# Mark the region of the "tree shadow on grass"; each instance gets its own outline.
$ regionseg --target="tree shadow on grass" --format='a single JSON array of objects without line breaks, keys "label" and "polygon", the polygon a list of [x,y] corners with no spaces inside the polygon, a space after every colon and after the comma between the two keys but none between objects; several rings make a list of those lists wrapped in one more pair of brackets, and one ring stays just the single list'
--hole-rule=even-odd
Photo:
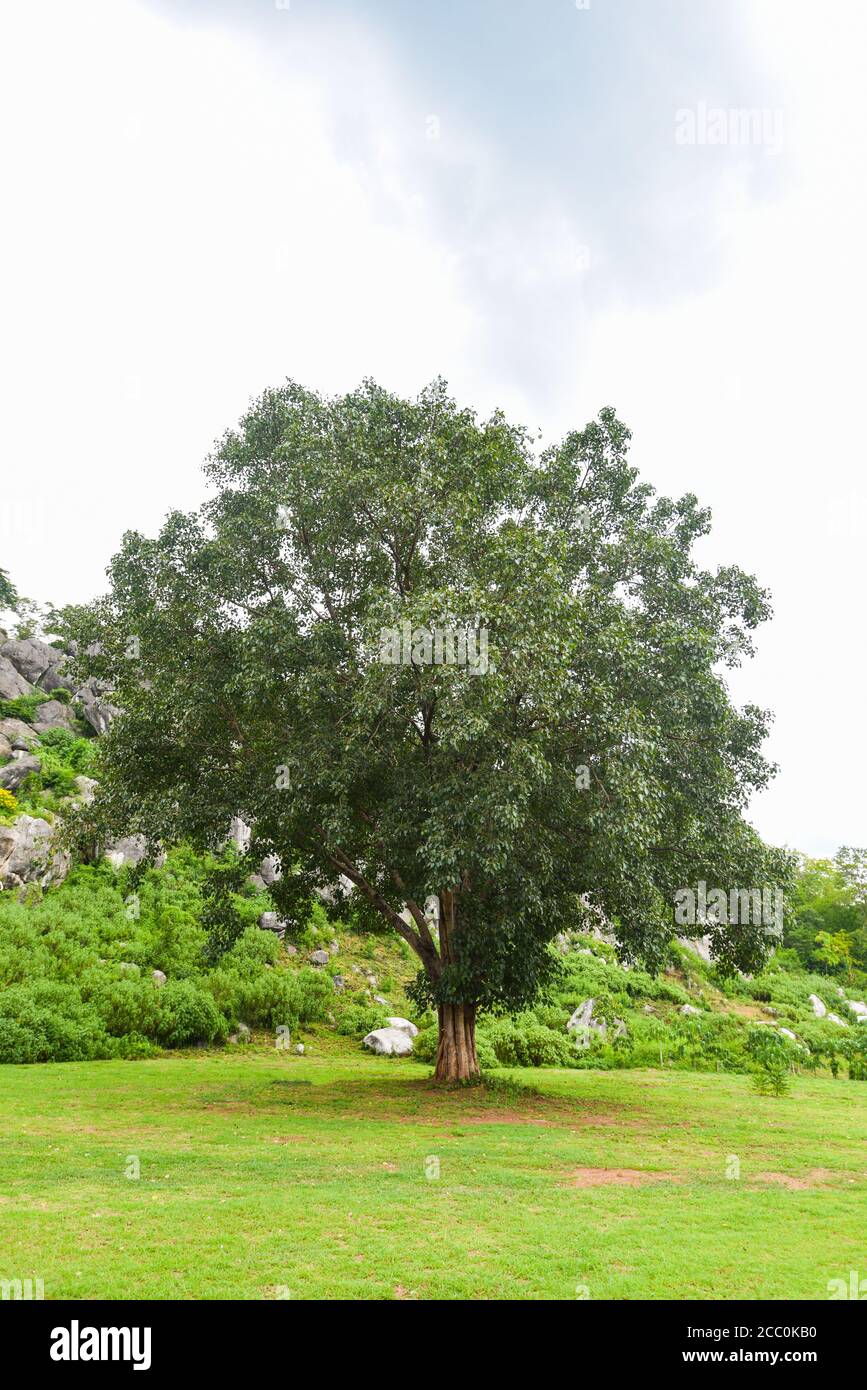
[{"label": "tree shadow on grass", "polygon": [[252,1114],[283,1113],[339,1119],[351,1118],[374,1122],[440,1124],[449,1122],[563,1126],[634,1123],[642,1113],[638,1105],[626,1102],[598,1101],[546,1093],[514,1077],[487,1077],[471,1085],[444,1086],[426,1078],[392,1077],[378,1073],[315,1083],[305,1078],[273,1078],[267,1081],[241,1082],[202,1091],[190,1101],[196,1108]]}]

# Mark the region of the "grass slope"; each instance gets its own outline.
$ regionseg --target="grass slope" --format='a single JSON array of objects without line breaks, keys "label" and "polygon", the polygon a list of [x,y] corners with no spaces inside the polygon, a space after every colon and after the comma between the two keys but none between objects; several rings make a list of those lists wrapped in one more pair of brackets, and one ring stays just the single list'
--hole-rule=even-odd
[{"label": "grass slope", "polygon": [[[113,1061],[4,1067],[0,1082],[0,1278],[43,1278],[46,1298],[446,1298],[826,1298],[828,1280],[867,1270],[867,1084],[800,1076],[790,1099],[757,1098],[746,1076],[641,1070],[614,1072],[537,1069],[519,1074],[536,1093],[508,1086],[444,1093],[431,1088],[420,1065],[334,1051],[325,1056],[247,1049],[231,1055],[203,1052],[131,1063]],[[126,1177],[132,1155],[140,1161],[140,1178]]]}]

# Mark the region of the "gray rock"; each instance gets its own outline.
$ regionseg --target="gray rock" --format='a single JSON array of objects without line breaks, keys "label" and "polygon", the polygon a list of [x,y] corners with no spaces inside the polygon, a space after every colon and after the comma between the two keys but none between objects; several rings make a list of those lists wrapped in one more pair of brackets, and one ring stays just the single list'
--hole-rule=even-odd
[{"label": "gray rock", "polygon": [[69,706],[59,701],[51,700],[39,706],[35,713],[34,720],[34,730],[40,734],[54,728],[65,728],[70,730],[74,729],[74,718],[73,713]]},{"label": "gray rock", "polygon": [[80,704],[83,717],[98,736],[104,734],[120,711],[115,707],[95,693],[91,687],[86,686],[76,692],[75,699]]},{"label": "gray rock", "polygon": [[310,953],[309,958],[312,964],[321,967],[329,963],[330,957],[327,951],[319,949]]},{"label": "gray rock", "polygon": [[334,938],[329,944],[328,948],[332,956],[339,953],[339,942]]},{"label": "gray rock", "polygon": [[709,935],[705,935],[697,938],[678,938],[680,944],[687,948],[704,961],[709,963],[712,961],[711,946],[711,939]]},{"label": "gray rock", "polygon": [[373,1000],[383,1008],[388,1008],[389,1006],[388,1001],[382,996],[378,994],[373,994]]},{"label": "gray rock", "polygon": [[12,718],[0,719],[0,733],[14,746],[16,740],[23,741],[27,748],[33,747],[37,740],[37,736],[31,726],[22,720]]},{"label": "gray rock", "polygon": [[828,1012],[827,1017],[827,1021],[832,1022],[840,1026],[846,1027],[850,1026],[844,1020],[835,1013]]},{"label": "gray rock", "polygon": [[778,1031],[783,1035],[796,1042],[798,1041],[795,1033],[786,1027],[780,1026]]},{"label": "gray rock", "polygon": [[243,1023],[239,1023],[236,1031],[229,1035],[228,1040],[230,1043],[237,1044],[249,1043],[251,1039],[251,1032],[249,1026]]},{"label": "gray rock", "polygon": [[862,1001],[847,1000],[849,1010],[861,1018],[867,1017],[867,1005]]},{"label": "gray rock", "polygon": [[[591,1039],[589,1034],[594,1033],[603,1041],[608,1037],[608,1024],[604,1016],[595,1014],[595,1001],[592,997],[587,999],[574,1011],[567,1024],[567,1031],[575,1035],[576,1047],[581,1048],[589,1047]],[[613,1025],[615,1029],[614,1038],[626,1036],[626,1029],[623,1020],[615,1019]]]},{"label": "gray rock", "polygon": [[246,881],[257,893],[264,893],[267,889],[267,885],[259,874],[250,874]]},{"label": "gray rock", "polygon": [[333,986],[338,992],[342,992],[346,987],[346,978],[342,975],[338,974],[333,977]]},{"label": "gray rock", "polygon": [[246,824],[240,816],[234,816],[230,822],[228,838],[226,843],[232,842],[240,854],[245,854],[249,848],[252,832],[250,826]]},{"label": "gray rock", "polygon": [[40,688],[50,694],[59,689],[65,689],[73,693],[74,683],[73,678],[67,673],[66,658],[62,655],[60,661],[49,666],[39,682]]},{"label": "gray rock", "polygon": [[0,759],[5,759],[11,756],[12,750],[12,743],[0,732]]},{"label": "gray rock", "polygon": [[5,657],[28,682],[36,684],[49,668],[61,662],[64,654],[58,649],[39,639],[14,639],[5,641],[0,648],[0,656]]},{"label": "gray rock", "polygon": [[812,1007],[815,1017],[820,1018],[826,1017],[827,1009],[823,1001],[816,994],[809,994],[809,1001]]},{"label": "gray rock", "polygon": [[370,1050],[378,1055],[393,1056],[402,1056],[411,1055],[413,1048],[413,1040],[405,1031],[394,1028],[384,1028],[370,1032],[363,1040],[363,1045]]},{"label": "gray rock", "polygon": [[345,875],[341,874],[336,883],[316,886],[314,890],[320,901],[330,904],[336,903],[339,898],[350,895],[355,892],[355,887]]},{"label": "gray rock", "polygon": [[273,911],[268,911],[261,913],[258,919],[258,925],[261,929],[271,931],[282,937],[285,933],[287,925],[285,921],[281,919],[277,913]]},{"label": "gray rock", "polygon": [[281,876],[280,864],[276,855],[270,855],[261,861],[258,872],[258,875],[262,880],[265,886],[269,887],[278,882]]},{"label": "gray rock", "polygon": [[165,973],[157,968],[152,971],[152,978],[156,986],[160,987],[167,982],[167,977]]},{"label": "gray rock", "polygon": [[0,786],[8,791],[13,792],[20,787],[28,775],[41,771],[41,762],[39,758],[29,754],[20,754],[0,768]]},{"label": "gray rock", "polygon": [[141,968],[138,963],[128,962],[123,961],[119,963],[119,968],[122,974],[132,974],[136,975],[140,974]]},{"label": "gray rock", "polygon": [[115,869],[119,869],[125,864],[138,864],[147,855],[147,842],[144,835],[136,835],[122,837],[109,843],[106,848],[105,857]]},{"label": "gray rock", "polygon": [[294,1048],[294,1053],[297,1055],[304,1055],[305,1051],[305,1047],[303,1043],[297,1043]]},{"label": "gray rock", "polygon": [[0,655],[0,699],[8,700],[32,693],[33,687],[31,683],[24,678],[7,657]]},{"label": "gray rock", "polygon": [[682,1005],[679,1011],[683,1016],[700,1016],[703,1011],[687,1003],[687,1004]]},{"label": "gray rock", "polygon": [[388,1028],[405,1032],[411,1038],[415,1037],[418,1033],[418,1028],[410,1021],[401,1017],[387,1017],[386,1022]]},{"label": "gray rock", "polygon": [[6,881],[6,867],[14,852],[17,841],[17,836],[14,826],[0,823],[0,881]]},{"label": "gray rock", "polygon": [[21,814],[10,826],[0,826],[0,877],[11,887],[14,879],[23,884],[35,882],[44,887],[63,881],[69,869],[69,857],[52,847],[53,827],[44,819]]},{"label": "gray rock", "polygon": [[295,945],[288,943],[284,943],[284,949],[288,955],[297,955],[297,948]]},{"label": "gray rock", "polygon": [[566,1024],[566,1031],[578,1033],[590,1028],[598,1027],[601,1020],[597,1019],[594,1014],[594,998],[589,998],[577,1007]]},{"label": "gray rock", "polygon": [[83,775],[77,775],[74,780],[74,784],[77,793],[84,804],[89,804],[93,801],[96,788],[98,784],[96,780]]}]

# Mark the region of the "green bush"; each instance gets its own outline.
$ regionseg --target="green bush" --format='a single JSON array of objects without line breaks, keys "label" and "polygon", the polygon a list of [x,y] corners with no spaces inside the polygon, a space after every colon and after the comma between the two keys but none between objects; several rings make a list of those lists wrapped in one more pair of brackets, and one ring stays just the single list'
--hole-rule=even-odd
[{"label": "green bush", "polygon": [[847,1061],[850,1080],[867,1080],[867,1024],[856,1024],[849,1035],[843,1040],[841,1050]]},{"label": "green bush", "polygon": [[170,981],[157,991],[159,1002],[157,1029],[157,1040],[167,1047],[181,1047],[196,1042],[207,1042],[224,1041],[228,1030],[225,1017],[218,1009],[211,995],[205,992],[190,980]]},{"label": "green bush", "polygon": [[160,1008],[160,994],[152,980],[139,977],[108,979],[98,975],[91,989],[85,982],[85,997],[100,1019],[106,1032],[115,1037],[136,1034],[155,1040],[159,1032]]},{"label": "green bush", "polygon": [[223,965],[206,977],[205,984],[223,1015],[232,1022],[243,1022],[252,1027],[275,1028],[282,1024],[293,1028],[323,1019],[334,996],[330,978],[306,966],[300,970],[280,969],[264,969],[259,973],[247,975]]},{"label": "green bush", "polygon": [[789,1007],[813,1015],[809,999],[810,994],[816,994],[831,1011],[839,1009],[839,998],[829,977],[802,973],[796,975],[772,961],[748,986],[751,996],[756,1000]]},{"label": "green bush", "polygon": [[[214,970],[207,965],[203,891],[214,862],[184,847],[172,850],[161,868],[146,865],[113,870],[107,863],[77,867],[63,884],[29,906],[10,893],[0,893],[0,1061],[64,1060],[147,1055],[158,1048],[223,1041],[229,1023],[242,1020],[253,1026],[274,1027],[285,1022],[291,1026],[323,1019],[335,996],[330,978],[308,967],[290,968],[275,936],[253,925],[267,898],[250,899],[239,906],[240,934]],[[159,988],[151,977],[154,969],[165,971],[169,981]]]},{"label": "green bush", "polygon": [[793,1060],[793,1050],[789,1041],[775,1029],[767,1025],[751,1025],[748,1030],[747,1052],[754,1065],[753,1081],[756,1088],[761,1094],[783,1096],[789,1089],[789,1074]]},{"label": "green bush", "polygon": [[524,1067],[547,1066],[565,1067],[574,1065],[576,1048],[566,1032],[559,1033],[539,1022],[532,1013],[523,1013],[515,1016],[501,1017],[483,1017],[478,1028],[478,1035],[492,1051],[499,1065]]},{"label": "green bush", "polygon": [[29,723],[33,723],[40,705],[48,701],[53,697],[42,691],[34,691],[29,694],[18,696],[11,699],[0,700],[0,719],[13,718]]},{"label": "green bush", "polygon": [[30,987],[14,986],[0,994],[0,1062],[25,1063],[29,1062],[95,1060],[107,1058],[147,1055],[153,1048],[141,1037],[114,1038],[109,1035],[96,1012],[84,1003],[73,986],[37,980]]},{"label": "green bush", "polygon": [[[371,1006],[350,1003],[338,1011],[335,1028],[340,1035],[361,1039],[371,1032],[386,1026],[387,1011],[380,1006]],[[414,1056],[417,1050],[417,1037],[414,1041]]]}]

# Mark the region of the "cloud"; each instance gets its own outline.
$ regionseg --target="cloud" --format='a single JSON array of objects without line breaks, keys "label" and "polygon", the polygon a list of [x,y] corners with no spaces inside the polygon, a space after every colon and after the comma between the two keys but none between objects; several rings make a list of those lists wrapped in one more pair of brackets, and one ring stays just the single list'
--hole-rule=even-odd
[{"label": "cloud", "polygon": [[[326,390],[346,390],[367,373],[408,394],[443,372],[460,398],[486,410],[497,404],[552,437],[613,403],[633,429],[635,462],[663,492],[693,490],[716,511],[708,559],[742,562],[774,590],[777,616],[733,691],[778,710],[770,751],[784,772],[753,810],[763,834],[818,850],[863,837],[860,794],[867,758],[854,738],[864,685],[859,547],[864,509],[858,412],[865,289],[864,139],[860,92],[865,19],[857,0],[840,0],[826,13],[778,0],[593,0],[585,11],[567,0],[442,0],[436,5],[293,0],[290,8],[231,0],[92,0],[86,7],[45,0],[37,6],[6,6],[0,24],[0,103],[7,216],[0,229],[4,270],[3,423],[7,476],[0,520],[0,559],[22,591],[67,602],[92,596],[125,527],[154,531],[169,506],[193,506],[201,497],[200,459],[255,393],[289,375]],[[677,144],[677,111],[783,112],[785,141]]]},{"label": "cloud", "polygon": [[747,144],[699,158],[675,144],[675,111],[703,100],[729,107],[775,107],[776,87],[732,23],[732,6],[712,3],[697,9],[693,0],[592,0],[588,9],[567,0],[475,0],[441,0],[437,5],[396,5],[388,0],[368,0],[363,10],[345,0],[292,0],[291,9],[241,3],[151,0],[154,7],[206,30],[215,27],[256,44],[271,70],[294,82],[302,71],[323,96],[337,157],[365,169],[376,214],[390,223],[414,207],[426,229],[449,253],[463,302],[478,316],[479,343],[503,387],[548,411],[568,387],[574,372],[574,354],[593,319],[614,302],[665,304],[711,282],[720,270],[719,217],[733,186],[750,185],[766,194],[784,178],[785,159],[770,160],[767,150]]}]

